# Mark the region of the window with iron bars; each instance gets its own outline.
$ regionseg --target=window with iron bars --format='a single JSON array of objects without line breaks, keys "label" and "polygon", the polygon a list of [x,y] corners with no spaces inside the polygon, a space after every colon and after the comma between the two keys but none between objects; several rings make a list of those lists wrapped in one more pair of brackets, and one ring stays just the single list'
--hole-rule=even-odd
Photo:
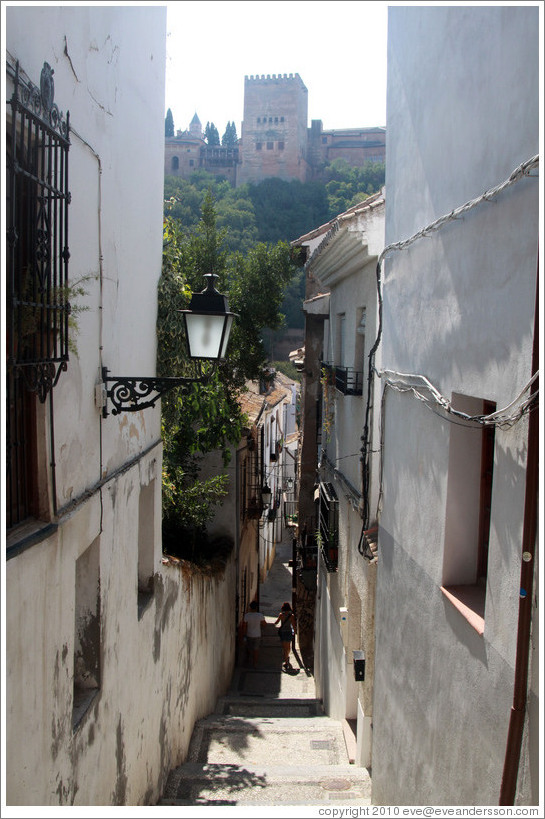
[{"label": "window with iron bars", "polygon": [[248,446],[245,455],[241,461],[240,468],[240,510],[241,518],[246,519],[257,519],[261,516],[263,509],[261,490],[260,471],[260,463],[259,450],[255,438],[250,434],[248,437]]},{"label": "window with iron bars", "polygon": [[328,482],[321,482],[319,489],[319,525],[318,536],[323,558],[328,572],[336,572],[338,565],[338,537],[339,515],[339,502],[334,488],[332,484]]},{"label": "window with iron bars", "polygon": [[65,118],[54,101],[53,70],[44,62],[39,88],[28,79],[18,64],[7,62],[8,86],[14,90],[7,103],[6,138],[6,213],[7,217],[6,292],[7,367],[6,374],[6,513],[8,529],[37,513],[40,476],[37,472],[36,400],[44,403],[68,363],[68,322],[70,310],[68,299],[68,207],[70,199],[68,183],[69,115]]}]

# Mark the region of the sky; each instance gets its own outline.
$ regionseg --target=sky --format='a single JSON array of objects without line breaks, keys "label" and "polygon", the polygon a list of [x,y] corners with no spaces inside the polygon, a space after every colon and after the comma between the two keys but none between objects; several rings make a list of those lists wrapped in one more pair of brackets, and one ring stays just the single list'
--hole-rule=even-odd
[{"label": "sky", "polygon": [[165,112],[171,108],[175,130],[186,130],[196,112],[204,128],[207,122],[213,122],[222,137],[227,122],[234,121],[240,138],[243,115],[244,77],[252,75],[298,73],[308,90],[308,126],[312,119],[321,119],[325,130],[386,125],[386,85],[387,3],[356,0],[189,0],[167,3],[167,44]]}]

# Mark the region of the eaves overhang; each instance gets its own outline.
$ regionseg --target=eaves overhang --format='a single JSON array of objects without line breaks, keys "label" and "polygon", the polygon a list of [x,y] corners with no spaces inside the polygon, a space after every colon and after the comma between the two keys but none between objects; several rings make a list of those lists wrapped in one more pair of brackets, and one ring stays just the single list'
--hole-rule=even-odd
[{"label": "eaves overhang", "polygon": [[327,318],[329,317],[330,303],[330,293],[320,294],[310,299],[303,301],[303,312],[308,315]]},{"label": "eaves overhang", "polygon": [[384,192],[382,191],[338,217],[333,222],[328,232],[305,264],[305,271],[315,276],[326,286],[330,286],[355,272],[364,265],[378,258],[378,249],[373,247],[373,253],[369,253],[369,241],[367,228],[370,219],[384,210],[385,202]]}]

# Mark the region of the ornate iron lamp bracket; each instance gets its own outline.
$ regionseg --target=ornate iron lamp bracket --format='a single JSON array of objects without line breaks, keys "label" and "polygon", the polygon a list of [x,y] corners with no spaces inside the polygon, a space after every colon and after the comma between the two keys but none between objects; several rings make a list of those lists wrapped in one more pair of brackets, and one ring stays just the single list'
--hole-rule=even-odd
[{"label": "ornate iron lamp bracket", "polygon": [[[113,405],[112,414],[116,415],[122,412],[136,412],[151,407],[166,393],[176,388],[184,395],[188,394],[193,384],[204,384],[209,378],[211,373],[195,377],[136,377],[108,376],[109,370],[103,366],[102,371],[102,379],[106,389],[106,396]],[[103,417],[108,415],[107,407],[103,406]]]}]

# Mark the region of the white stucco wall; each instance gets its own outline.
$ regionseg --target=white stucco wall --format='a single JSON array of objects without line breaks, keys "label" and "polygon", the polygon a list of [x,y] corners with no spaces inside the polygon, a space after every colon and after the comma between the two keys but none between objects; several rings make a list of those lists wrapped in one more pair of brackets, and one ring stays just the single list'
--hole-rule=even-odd
[{"label": "white stucco wall", "polygon": [[[447,506],[451,425],[408,395],[388,391],[385,410],[384,503],[380,529],[376,619],[376,666],[373,735],[373,802],[377,804],[498,804],[513,687],[527,443],[527,419],[508,430],[496,429],[489,554],[484,630],[482,637],[441,593],[448,515],[455,513]],[[538,9],[517,7],[396,8],[389,9],[386,245],[406,239],[428,224],[508,178],[516,166],[538,153]],[[494,401],[499,409],[510,404],[530,378],[538,245],[538,179],[523,180],[425,239],[387,257],[383,266],[384,320],[382,364],[386,370],[424,374],[449,400],[453,393]],[[532,804],[531,787],[521,799]]]},{"label": "white stucco wall", "polygon": [[[384,246],[384,200],[379,204],[343,223],[343,217],[339,218],[340,228],[310,264],[310,270],[329,291],[329,320],[325,323],[323,349],[327,362],[358,369],[363,395],[345,395],[333,389],[328,390],[333,406],[331,433],[322,432],[322,450],[324,454],[320,479],[332,483],[339,500],[338,542],[339,546],[338,567],[336,573],[328,573],[323,561],[319,560],[318,589],[315,630],[315,671],[317,696],[322,699],[326,713],[336,719],[357,719],[357,765],[370,765],[374,640],[375,570],[357,550],[362,527],[361,510],[362,479],[361,472],[361,448],[367,401],[368,356],[378,334],[378,313],[376,279],[376,261]],[[370,484],[370,523],[375,522],[378,496],[378,447],[372,444]],[[354,678],[353,651],[364,649],[367,658],[365,682],[356,682]],[[344,322],[344,355],[340,362],[338,321],[342,314]],[[378,441],[378,412],[369,417],[371,440]],[[366,317],[365,344],[358,332],[364,307]],[[380,353],[375,361],[379,367]]]},{"label": "white stucco wall", "polygon": [[[102,363],[115,375],[151,375],[155,374],[157,283],[161,272],[166,12],[161,6],[24,6],[6,8],[6,46],[33,82],[38,84],[44,60],[54,68],[55,102],[70,115],[71,135],[69,188],[73,197],[69,212],[70,280],[89,274],[97,277],[87,285],[89,311],[81,314],[77,358],[72,357],[54,392],[54,449],[47,454],[56,463],[56,531],[9,555],[6,565],[6,792],[8,805],[155,805],[170,769],[184,761],[195,720],[209,713],[230,681],[234,658],[234,627],[235,557],[215,576],[163,563],[161,553],[161,473],[160,408],[103,418],[93,398]],[[84,716],[73,725],[74,672],[79,634],[78,611],[91,611],[89,637],[98,666],[99,688]],[[138,591],[138,575],[153,576],[153,588],[144,607]],[[42,409],[44,428],[37,431],[51,448],[47,403]],[[10,532],[10,545],[17,544],[18,532]],[[46,468],[50,496],[55,490]]]}]

